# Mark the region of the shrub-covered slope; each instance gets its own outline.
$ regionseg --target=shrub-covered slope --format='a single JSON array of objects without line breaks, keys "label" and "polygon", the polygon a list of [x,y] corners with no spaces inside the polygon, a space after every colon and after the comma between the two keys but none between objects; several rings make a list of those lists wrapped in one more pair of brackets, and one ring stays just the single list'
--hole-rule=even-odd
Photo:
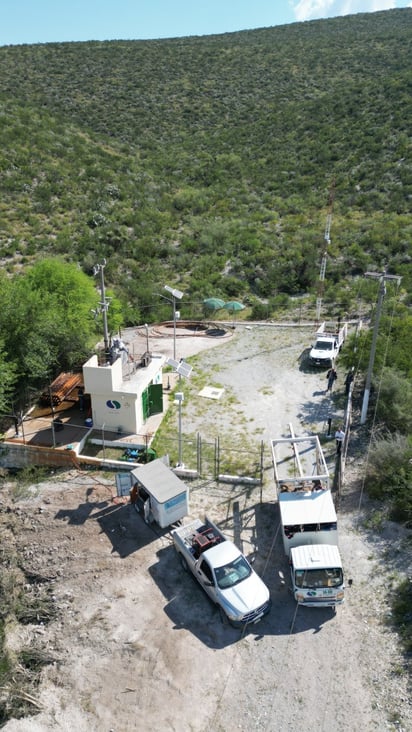
[{"label": "shrub-covered slope", "polygon": [[108,259],[106,275],[128,305],[131,323],[154,304],[153,293],[165,281],[178,281],[193,300],[208,296],[269,298],[280,292],[292,294],[316,289],[330,192],[334,195],[332,231],[325,298],[336,299],[347,277],[386,264],[408,284],[411,185],[410,124],[412,110],[410,50],[412,39],[412,11],[405,9],[222,35],[155,41],[123,41],[34,45],[0,48],[1,206],[0,255],[10,269],[44,253],[64,253],[88,269],[103,256]]}]

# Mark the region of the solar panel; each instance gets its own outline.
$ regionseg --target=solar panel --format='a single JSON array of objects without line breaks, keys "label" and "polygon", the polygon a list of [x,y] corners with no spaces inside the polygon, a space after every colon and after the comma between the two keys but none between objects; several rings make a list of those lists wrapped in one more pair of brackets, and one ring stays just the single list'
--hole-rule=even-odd
[{"label": "solar panel", "polygon": [[192,367],[188,364],[186,362],[182,361],[183,362],[180,362],[177,368],[177,372],[181,375],[187,378],[189,378],[191,374],[192,370]]},{"label": "solar panel", "polygon": [[171,358],[166,359],[166,363],[174,368],[178,374],[185,377],[185,378],[189,378],[191,374],[192,370],[192,366],[182,360],[181,361],[177,361]]}]

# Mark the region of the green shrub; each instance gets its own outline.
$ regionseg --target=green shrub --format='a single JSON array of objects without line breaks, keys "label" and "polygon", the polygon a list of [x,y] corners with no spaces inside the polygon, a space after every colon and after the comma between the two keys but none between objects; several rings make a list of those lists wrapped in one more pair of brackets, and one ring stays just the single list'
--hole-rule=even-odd
[{"label": "green shrub", "polygon": [[377,440],[373,446],[373,451],[366,471],[365,486],[370,496],[378,500],[389,501],[390,515],[396,521],[412,525],[412,449],[411,442],[404,435],[395,434],[383,439]]},{"label": "green shrub", "polygon": [[269,316],[269,309],[268,304],[261,302],[255,302],[253,305],[250,317],[251,320],[256,321],[260,321],[267,320]]},{"label": "green shrub", "polygon": [[392,602],[392,606],[393,618],[401,636],[406,653],[412,653],[412,580],[408,578],[401,582],[396,589],[396,593]]},{"label": "green shrub", "polygon": [[402,434],[412,434],[412,382],[394,369],[384,369],[377,391],[376,414],[379,421],[383,422],[386,427],[391,431],[396,431]]}]

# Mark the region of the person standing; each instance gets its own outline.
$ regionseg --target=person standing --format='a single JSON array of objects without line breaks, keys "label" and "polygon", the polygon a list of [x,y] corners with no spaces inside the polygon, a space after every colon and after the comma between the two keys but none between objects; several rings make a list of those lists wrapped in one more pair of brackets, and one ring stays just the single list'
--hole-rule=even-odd
[{"label": "person standing", "polygon": [[339,455],[341,454],[342,446],[345,436],[345,432],[344,432],[342,427],[335,432],[336,448],[336,454]]},{"label": "person standing", "polygon": [[354,377],[354,367],[352,367],[352,368],[348,373],[345,379],[345,392],[346,396],[348,396],[350,392],[351,385],[353,381]]},{"label": "person standing", "polygon": [[328,391],[332,392],[333,386],[337,378],[337,374],[336,370],[332,367],[327,373],[327,391]]}]

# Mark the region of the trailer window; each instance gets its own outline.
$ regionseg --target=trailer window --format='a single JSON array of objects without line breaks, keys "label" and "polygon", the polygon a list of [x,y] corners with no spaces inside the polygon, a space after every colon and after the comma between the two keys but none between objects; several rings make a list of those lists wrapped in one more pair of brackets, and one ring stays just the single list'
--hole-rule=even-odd
[{"label": "trailer window", "polygon": [[240,556],[232,562],[221,567],[215,568],[215,574],[217,583],[220,589],[226,589],[235,585],[249,577],[252,571],[250,566],[244,557]]},{"label": "trailer window", "polygon": [[296,570],[295,573],[295,586],[304,589],[311,589],[331,587],[339,587],[343,582],[343,574],[341,568],[328,568],[330,569]]},{"label": "trailer window", "polygon": [[320,530],[323,531],[328,531],[337,530],[337,522],[329,522],[325,523],[321,523],[320,526]]},{"label": "trailer window", "polygon": [[314,532],[319,530],[319,524],[303,524],[302,529],[303,532]]}]

